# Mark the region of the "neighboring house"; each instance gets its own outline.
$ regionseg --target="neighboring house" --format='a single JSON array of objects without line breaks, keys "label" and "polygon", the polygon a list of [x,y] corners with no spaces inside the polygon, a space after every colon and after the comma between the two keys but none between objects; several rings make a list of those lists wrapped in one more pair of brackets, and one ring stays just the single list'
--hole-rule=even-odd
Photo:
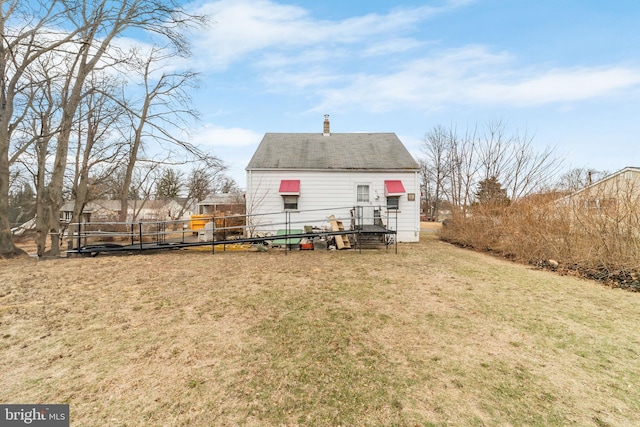
[{"label": "neighboring house", "polygon": [[129,201],[129,208],[128,221],[132,218],[131,213],[135,212],[135,221],[164,221],[187,220],[191,215],[195,213],[192,209],[192,202],[183,198],[174,198],[176,199],[160,200],[134,201]]},{"label": "neighboring house", "polygon": [[[117,200],[96,200],[87,203],[82,212],[82,222],[98,222],[117,221],[119,216],[121,203]],[[75,203],[75,201],[68,201],[63,204],[60,210],[60,221],[67,223],[71,222]]]},{"label": "neighboring house", "polygon": [[447,201],[441,201],[438,206],[437,211],[434,206],[427,203],[423,200],[422,204],[423,208],[421,212],[421,221],[427,221],[442,222],[447,219],[451,218],[453,214],[453,207],[451,203]]},{"label": "neighboring house", "polygon": [[[128,201],[127,214],[127,221],[149,221],[164,221],[188,219],[193,212],[189,202],[183,210],[184,199],[170,199],[168,200],[132,200]],[[121,209],[121,204],[119,200],[94,200],[86,204],[82,212],[82,222],[118,222]],[[60,213],[60,220],[67,223],[71,221],[75,202],[70,201],[63,204]]]},{"label": "neighboring house", "polygon": [[245,214],[245,200],[242,193],[220,193],[218,194],[211,194],[204,200],[197,203],[197,214],[213,214],[217,213],[228,214]]},{"label": "neighboring house", "polygon": [[636,167],[627,167],[623,169],[566,196],[555,202],[561,205],[570,206],[575,209],[584,209],[596,212],[600,212],[604,210],[611,209],[625,205],[635,205],[635,207],[640,208],[640,168]]},{"label": "neighboring house", "polygon": [[323,133],[266,133],[247,167],[247,186],[246,199],[247,213],[257,232],[274,234],[283,227],[284,212],[291,212],[290,220],[296,223],[295,228],[301,228],[305,225],[320,226],[330,214],[344,219],[345,228],[349,229],[352,212],[363,213],[359,216],[372,224],[378,219],[388,228],[396,231],[399,242],[415,242],[419,240],[420,214],[419,166],[395,133],[331,133],[327,114]]}]

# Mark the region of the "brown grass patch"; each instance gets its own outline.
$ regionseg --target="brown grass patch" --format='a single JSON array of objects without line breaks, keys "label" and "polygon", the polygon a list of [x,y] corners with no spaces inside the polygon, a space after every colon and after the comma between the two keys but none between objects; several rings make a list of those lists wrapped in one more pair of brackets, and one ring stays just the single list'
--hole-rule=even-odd
[{"label": "brown grass patch", "polygon": [[0,370],[0,401],[8,403],[70,403],[73,426],[114,425],[635,425],[640,424],[640,340],[637,333],[639,294],[609,289],[588,281],[535,270],[448,245],[425,233],[420,244],[399,244],[399,251],[327,252],[308,251],[251,253],[232,251],[215,253],[178,251],[145,255],[40,261],[32,259],[0,261]]}]

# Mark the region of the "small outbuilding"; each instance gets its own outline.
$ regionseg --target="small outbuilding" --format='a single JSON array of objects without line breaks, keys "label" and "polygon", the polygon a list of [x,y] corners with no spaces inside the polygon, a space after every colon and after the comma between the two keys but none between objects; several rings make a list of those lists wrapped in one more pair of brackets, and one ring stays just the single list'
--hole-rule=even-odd
[{"label": "small outbuilding", "polygon": [[325,115],[323,133],[266,133],[246,168],[247,174],[246,209],[253,232],[276,234],[283,219],[283,213],[287,213],[294,223],[319,227],[331,215],[342,219],[346,229],[354,222],[346,220],[358,215],[360,223],[382,224],[385,228],[396,231],[398,242],[419,242],[420,220],[420,201],[419,166],[395,133],[330,133],[329,115]]}]

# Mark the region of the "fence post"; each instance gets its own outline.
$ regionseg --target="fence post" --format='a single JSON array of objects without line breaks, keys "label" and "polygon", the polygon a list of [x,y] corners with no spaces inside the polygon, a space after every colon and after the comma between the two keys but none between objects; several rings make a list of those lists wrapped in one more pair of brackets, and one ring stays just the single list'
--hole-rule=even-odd
[{"label": "fence post", "polygon": [[143,239],[142,222],[139,222],[139,249],[142,253],[143,247]]},{"label": "fence post", "polygon": [[[288,236],[290,235],[290,212],[286,211],[285,214],[285,235]],[[285,255],[289,255],[288,254],[290,239],[287,237],[285,237]]]},{"label": "fence post", "polygon": [[81,222],[78,222],[77,229],[77,250],[79,251],[81,247],[81,230],[82,232],[81,226]]},{"label": "fence post", "polygon": [[[212,218],[212,253],[214,256],[215,252],[215,231],[216,233],[215,226],[215,213]],[[206,231],[205,233],[205,238],[206,236]]]}]

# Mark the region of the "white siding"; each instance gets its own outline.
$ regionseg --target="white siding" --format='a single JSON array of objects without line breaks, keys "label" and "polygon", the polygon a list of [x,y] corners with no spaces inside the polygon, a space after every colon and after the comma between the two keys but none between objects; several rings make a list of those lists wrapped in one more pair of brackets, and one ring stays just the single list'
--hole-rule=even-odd
[{"label": "white siding", "polygon": [[[298,201],[298,212],[291,212],[292,229],[301,229],[306,225],[322,226],[326,224],[329,214],[343,219],[346,230],[351,226],[351,210],[356,204],[357,195],[356,190],[358,184],[368,184],[370,188],[370,206],[377,208],[382,207],[382,217],[387,217],[384,180],[402,180],[406,193],[400,197],[396,226],[395,214],[391,214],[387,228],[398,230],[398,242],[417,242],[419,238],[419,205],[420,197],[417,171],[403,172],[296,171],[287,170],[269,171],[254,171],[247,172],[247,192],[246,196],[247,214],[271,214],[253,217],[254,232],[275,234],[278,229],[285,228],[285,214],[282,197],[279,193],[280,180],[300,180],[300,195]],[[408,193],[413,193],[416,198],[412,201],[408,200]]]}]

